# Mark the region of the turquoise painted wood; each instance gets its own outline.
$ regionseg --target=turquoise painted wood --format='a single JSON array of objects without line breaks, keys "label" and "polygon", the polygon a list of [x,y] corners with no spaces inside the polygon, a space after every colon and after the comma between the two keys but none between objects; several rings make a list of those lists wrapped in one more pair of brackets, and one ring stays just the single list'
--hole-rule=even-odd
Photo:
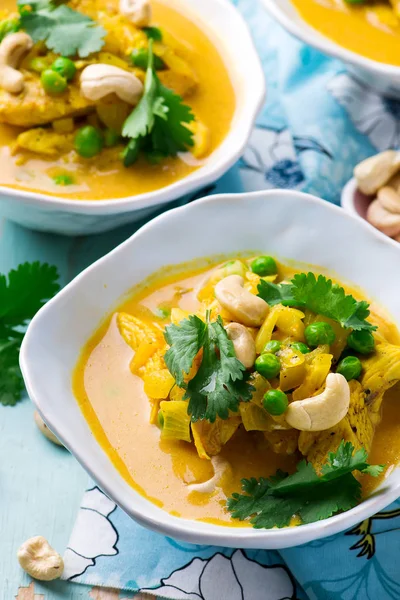
[{"label": "turquoise painted wood", "polygon": [[[67,544],[88,478],[85,472],[67,451],[52,444],[38,430],[33,420],[33,406],[27,397],[15,407],[0,407],[0,600],[14,600],[21,586],[27,587],[31,580],[20,568],[16,556],[18,546],[28,538],[37,535],[43,535],[62,555]],[[21,262],[39,260],[57,265],[63,286],[82,270],[133,234],[143,223],[135,223],[102,235],[77,238],[70,238],[34,232],[0,218],[0,272],[6,273]],[[76,584],[60,582],[53,582],[46,584],[35,583],[35,593],[44,595],[43,600],[74,600],[93,599],[88,588]],[[215,192],[224,191],[228,188],[240,191],[242,187],[238,171],[234,169],[218,182]],[[177,202],[169,207],[184,204],[187,199]],[[209,188],[203,192],[208,193],[214,189]]]},{"label": "turquoise painted wood", "polygon": [[[27,587],[31,580],[20,568],[15,555],[19,545],[28,538],[39,534],[45,536],[60,553],[64,552],[88,478],[87,474],[67,451],[54,445],[41,435],[33,421],[33,406],[27,397],[15,407],[0,407],[0,600],[14,600],[20,586]],[[58,266],[62,284],[66,283],[83,268],[107,252],[130,235],[138,226],[133,225],[114,232],[91,238],[67,238],[33,232],[6,221],[0,221],[0,272],[6,273],[11,268],[22,262],[36,260],[47,261]],[[81,600],[89,598],[90,589],[83,586],[61,582],[35,583],[35,594],[44,594],[44,600]]]}]

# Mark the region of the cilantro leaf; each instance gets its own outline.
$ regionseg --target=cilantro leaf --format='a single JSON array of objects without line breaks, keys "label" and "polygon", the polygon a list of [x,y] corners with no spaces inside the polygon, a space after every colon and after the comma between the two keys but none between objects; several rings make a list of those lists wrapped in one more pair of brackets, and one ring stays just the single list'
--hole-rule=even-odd
[{"label": "cilantro leaf", "polygon": [[8,279],[0,273],[0,404],[7,405],[15,405],[21,398],[24,386],[21,372],[19,366],[19,351],[24,334],[17,328],[26,326],[27,321],[31,319],[47,300],[53,296],[59,289],[57,268],[38,262],[21,264],[16,269],[9,272]]},{"label": "cilantro leaf", "polygon": [[383,470],[382,466],[368,464],[366,451],[361,449],[354,453],[354,448],[351,443],[342,441],[335,453],[330,453],[327,462],[322,469],[321,475],[317,474],[312,464],[303,460],[297,466],[296,472],[291,476],[279,472],[275,478],[242,480],[243,494],[234,493],[228,501],[227,506],[233,517],[242,520],[249,519],[255,528],[283,527],[289,525],[294,515],[299,517],[303,524],[325,519],[339,512],[348,510],[356,505],[361,497],[361,485],[352,472],[357,471],[377,477]]},{"label": "cilantro leaf", "polygon": [[19,344],[17,339],[12,341],[0,341],[0,404],[7,406],[14,406],[21,398],[24,385],[23,382],[22,374],[19,367]]},{"label": "cilantro leaf", "polygon": [[184,384],[184,377],[189,373],[194,359],[204,343],[207,325],[201,319],[195,315],[191,315],[177,325],[172,324],[167,327],[165,331],[165,338],[170,347],[164,357],[165,362],[168,368],[175,380],[177,385],[181,388]]},{"label": "cilantro leaf", "polygon": [[193,133],[184,125],[194,120],[194,116],[190,107],[184,104],[182,98],[170,89],[162,85],[153,66],[154,57],[152,47],[152,40],[150,40],[148,53],[149,57],[148,67],[146,73],[143,96],[126,120],[123,127],[122,136],[131,139],[123,154],[125,166],[129,166],[135,162],[141,149],[151,160],[155,157],[162,158],[170,156],[176,156],[179,151],[183,151],[193,145]]},{"label": "cilantro leaf", "polygon": [[273,306],[280,303],[286,306],[298,306],[293,295],[293,286],[290,284],[276,284],[261,279],[258,288],[258,296],[265,300],[270,306]]},{"label": "cilantro leaf", "polygon": [[0,275],[0,324],[13,326],[26,324],[26,321],[32,319],[35,314],[44,304],[49,299],[59,290],[58,279],[58,273],[56,267],[35,262],[20,264],[17,268],[10,271],[8,275],[8,283],[5,275]]},{"label": "cilantro leaf", "polygon": [[[230,411],[237,412],[241,401],[249,401],[253,389],[247,381],[248,375],[244,366],[236,357],[233,344],[227,335],[220,317],[213,323],[205,323],[195,315],[191,315],[188,319],[183,320],[179,325],[170,325],[166,327],[165,338],[170,347],[164,357],[167,366],[179,386],[186,389],[185,399],[189,400],[188,407],[188,413],[194,422],[203,418],[215,423],[216,418],[227,419]],[[185,375],[189,372],[195,357],[201,349],[202,355],[200,366],[196,374],[187,384],[184,380]]]},{"label": "cilantro leaf", "polygon": [[34,42],[45,41],[47,48],[62,56],[70,56],[79,55],[79,57],[84,58],[95,52],[99,51],[104,45],[105,30],[89,17],[72,9],[67,5],[54,6],[52,2],[47,2],[31,0],[27,2],[20,2],[19,7],[30,6],[31,11],[21,10],[21,26],[32,38]]},{"label": "cilantro leaf", "polygon": [[281,303],[286,306],[295,306],[299,308],[305,308],[313,312],[335,320],[346,329],[375,331],[377,327],[366,321],[369,315],[369,304],[365,301],[356,301],[352,295],[346,295],[345,290],[322,275],[317,278],[312,272],[295,275],[290,284],[275,284],[262,280],[258,287],[258,295],[271,305]]}]

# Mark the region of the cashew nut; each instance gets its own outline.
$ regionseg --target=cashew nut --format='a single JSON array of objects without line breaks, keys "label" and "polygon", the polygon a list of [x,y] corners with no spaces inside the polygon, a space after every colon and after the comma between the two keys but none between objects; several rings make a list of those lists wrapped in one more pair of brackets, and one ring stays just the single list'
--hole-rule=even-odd
[{"label": "cashew nut", "polygon": [[301,431],[323,431],[335,426],[343,419],[349,410],[350,402],[350,390],[349,385],[343,375],[335,373],[330,373],[327,377],[325,390],[317,396],[298,401],[292,402],[289,406],[285,414],[286,421],[292,427]]},{"label": "cashew nut", "polygon": [[195,484],[191,484],[187,485],[188,492],[196,492],[209,494],[214,492],[226,471],[230,466],[228,462],[223,458],[219,456],[215,456],[211,458],[211,462],[214,469],[214,476],[206,482]]},{"label": "cashew nut", "polygon": [[48,427],[40,415],[36,410],[34,413],[34,419],[37,426],[43,435],[52,442],[60,446],[64,446],[63,445]]},{"label": "cashew nut", "polygon": [[396,190],[389,186],[385,186],[378,191],[377,198],[383,207],[388,211],[392,213],[400,214],[400,195]]},{"label": "cashew nut", "polygon": [[33,46],[33,40],[29,35],[23,32],[18,32],[9,35],[4,38],[0,45],[0,87],[9,93],[18,94],[24,89],[24,75],[18,69],[21,61],[26,54],[30,51]]},{"label": "cashew nut", "polygon": [[[388,211],[382,204],[380,200],[376,198],[369,206],[367,212],[367,218],[368,222],[385,234],[391,237],[394,237],[400,234],[400,214]],[[388,187],[383,189],[389,189]]]},{"label": "cashew nut", "polygon": [[119,10],[121,14],[127,17],[132,23],[138,27],[145,27],[150,25],[152,17],[152,8],[150,0],[120,0]]},{"label": "cashew nut", "polygon": [[143,83],[132,73],[116,66],[107,64],[93,64],[86,67],[81,74],[80,86],[82,95],[87,99],[93,101],[97,101],[111,94],[115,94],[123,101],[132,105],[136,105],[143,91]]},{"label": "cashew nut", "polygon": [[217,283],[215,287],[215,295],[220,304],[238,321],[247,326],[253,326],[257,327],[261,326],[266,317],[269,308],[267,303],[261,298],[253,294],[244,287],[244,278],[238,275],[230,275]]},{"label": "cashew nut", "polygon": [[64,569],[64,563],[62,558],[49,544],[43,536],[38,536],[29,539],[20,546],[17,555],[20,565],[31,577],[43,581],[50,581],[61,577]]},{"label": "cashew nut", "polygon": [[225,326],[229,339],[232,341],[237,359],[247,368],[251,368],[254,364],[256,359],[256,353],[255,342],[253,337],[246,327],[238,323],[232,322]]},{"label": "cashew nut", "polygon": [[364,160],[355,167],[354,171],[354,175],[357,181],[358,187],[365,195],[373,195],[390,180],[392,176],[396,174],[400,169],[400,152],[392,150],[388,150]]}]

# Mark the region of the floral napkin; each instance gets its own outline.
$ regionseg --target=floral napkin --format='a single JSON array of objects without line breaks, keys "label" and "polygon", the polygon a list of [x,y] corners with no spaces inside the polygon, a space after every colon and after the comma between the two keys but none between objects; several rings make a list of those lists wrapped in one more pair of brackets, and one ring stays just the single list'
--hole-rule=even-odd
[{"label": "floral napkin", "polygon": [[[400,596],[400,576],[397,554],[400,543],[400,502],[349,531],[302,547],[280,551],[246,551],[185,544],[144,529],[133,521],[93,484],[84,496],[65,556],[65,578],[80,583],[148,593],[159,597],[180,600],[397,600]],[[248,22],[263,62],[268,86],[268,98],[243,158],[237,168],[215,185],[201,191],[199,195],[218,192],[263,189],[276,187],[301,189],[338,204],[342,187],[351,176],[354,164],[375,152],[400,145],[400,101],[382,97],[367,88],[348,73],[340,62],[325,56],[290,37],[252,0],[235,0],[236,5]]]}]

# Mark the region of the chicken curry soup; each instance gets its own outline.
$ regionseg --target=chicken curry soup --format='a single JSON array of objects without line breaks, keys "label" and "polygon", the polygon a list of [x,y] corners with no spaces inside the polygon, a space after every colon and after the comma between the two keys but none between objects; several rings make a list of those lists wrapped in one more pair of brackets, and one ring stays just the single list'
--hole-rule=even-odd
[{"label": "chicken curry soup", "polygon": [[307,23],[324,35],[345,48],[375,61],[400,66],[400,0],[358,0],[354,2],[347,0],[291,0],[301,16]]},{"label": "chicken curry soup", "polygon": [[74,373],[74,393],[94,435],[123,477],[144,496],[174,515],[226,525],[268,527],[306,523],[331,516],[335,512],[353,507],[376,486],[385,471],[400,460],[400,417],[396,384],[400,379],[400,337],[396,328],[378,307],[371,306],[356,292],[306,270],[302,272],[276,262],[273,257],[263,256],[248,260],[237,259],[202,269],[172,274],[153,276],[105,322],[86,345]]},{"label": "chicken curry soup", "polygon": [[[0,10],[0,54],[16,67],[0,73],[0,157],[2,166],[0,185],[75,199],[96,200],[125,197],[159,189],[185,177],[205,162],[207,158],[221,143],[228,132],[235,109],[235,94],[223,60],[209,38],[197,25],[162,1],[145,0],[143,10],[130,10],[127,0],[72,0],[61,4],[46,0],[41,5],[24,6],[20,0],[17,11],[16,0],[2,0]],[[77,23],[66,27],[65,23],[73,17]]]}]

